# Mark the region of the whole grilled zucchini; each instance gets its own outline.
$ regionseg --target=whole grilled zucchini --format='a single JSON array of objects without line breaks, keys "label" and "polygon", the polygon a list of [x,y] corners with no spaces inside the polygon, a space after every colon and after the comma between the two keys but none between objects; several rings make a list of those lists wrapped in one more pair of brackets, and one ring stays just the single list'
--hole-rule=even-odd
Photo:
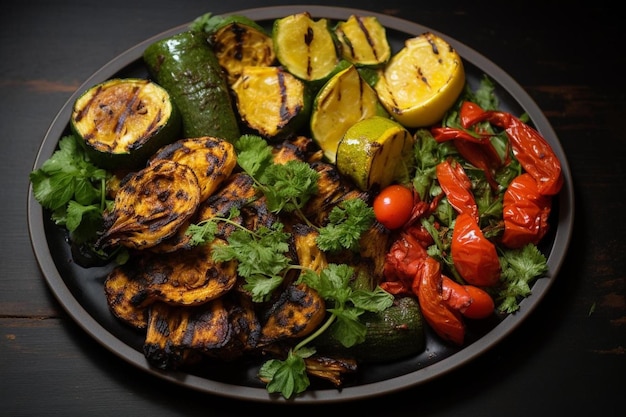
[{"label": "whole grilled zucchini", "polygon": [[397,298],[392,306],[379,313],[365,312],[360,319],[367,325],[366,341],[348,348],[344,347],[329,332],[325,332],[314,341],[318,352],[333,355],[346,355],[362,362],[384,362],[402,359],[419,353],[425,349],[425,336],[423,324],[423,317],[417,300],[412,297]]},{"label": "whole grilled zucchini", "polygon": [[143,54],[143,58],[152,77],[170,93],[182,116],[183,135],[187,138],[210,136],[233,142],[240,135],[237,117],[231,102],[228,86],[224,73],[204,34],[193,31],[186,31],[165,39],[157,41],[147,47]]}]

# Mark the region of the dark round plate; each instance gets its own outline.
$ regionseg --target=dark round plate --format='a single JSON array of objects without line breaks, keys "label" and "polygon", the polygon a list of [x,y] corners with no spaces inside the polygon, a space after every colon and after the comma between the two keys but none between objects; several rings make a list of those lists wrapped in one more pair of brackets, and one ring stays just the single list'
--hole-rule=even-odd
[{"label": "dark round plate", "polygon": [[[332,402],[353,400],[386,394],[430,381],[463,365],[491,348],[518,327],[544,297],[561,267],[571,237],[574,212],[574,203],[572,179],[566,157],[555,133],[540,109],[523,89],[505,72],[486,58],[454,39],[427,27],[397,18],[362,10],[316,6],[289,6],[250,9],[231,13],[247,16],[269,27],[274,19],[307,10],[314,17],[345,21],[351,14],[376,16],[387,29],[388,36],[395,51],[400,49],[405,39],[429,31],[440,35],[455,47],[464,60],[468,82],[475,87],[485,73],[497,84],[496,92],[503,110],[516,114],[527,113],[536,129],[547,139],[560,159],[565,179],[564,187],[554,203],[551,221],[551,231],[540,247],[548,258],[548,273],[533,284],[531,296],[522,301],[520,311],[501,319],[485,320],[469,324],[466,345],[460,349],[444,344],[428,330],[426,351],[416,356],[392,363],[362,366],[357,376],[339,390],[328,386],[313,386],[303,395],[289,402],[295,403]],[[148,364],[142,352],[143,336],[114,318],[109,312],[103,290],[103,281],[110,267],[84,269],[73,263],[64,230],[56,226],[34,198],[31,189],[28,198],[28,220],[32,246],[41,270],[52,292],[73,319],[89,334],[105,347],[131,364],[156,376],[191,389],[231,398],[263,402],[282,402],[283,398],[270,395],[256,377],[259,364],[249,362],[217,363],[187,372],[171,372],[158,370]],[[84,90],[111,77],[147,77],[147,71],[142,61],[142,54],[147,45],[185,30],[188,25],[181,25],[142,42],[118,56],[92,75],[70,98],[57,115],[41,144],[33,169],[38,169],[54,152],[60,138],[69,133],[68,124],[73,103]]]}]

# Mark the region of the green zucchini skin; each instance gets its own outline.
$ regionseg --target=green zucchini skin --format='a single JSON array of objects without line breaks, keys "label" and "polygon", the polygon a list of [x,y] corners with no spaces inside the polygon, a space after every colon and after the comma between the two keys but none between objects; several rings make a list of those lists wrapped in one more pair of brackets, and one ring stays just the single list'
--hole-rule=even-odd
[{"label": "green zucchini skin", "polygon": [[219,138],[232,142],[240,137],[238,119],[234,110],[225,76],[216,56],[202,33],[191,31],[186,31],[150,44],[143,53],[143,59],[155,81],[170,93],[181,114],[184,138],[210,136]]},{"label": "green zucchini skin", "polygon": [[425,348],[426,342],[423,317],[417,300],[412,297],[403,297],[395,300],[394,304],[382,312],[378,313],[367,312],[361,315],[361,321],[365,323],[367,327],[366,338],[364,342],[348,348],[340,344],[329,332],[325,332],[314,341],[317,351],[332,356],[342,355],[351,357],[360,362],[380,363],[398,360],[421,353]]}]

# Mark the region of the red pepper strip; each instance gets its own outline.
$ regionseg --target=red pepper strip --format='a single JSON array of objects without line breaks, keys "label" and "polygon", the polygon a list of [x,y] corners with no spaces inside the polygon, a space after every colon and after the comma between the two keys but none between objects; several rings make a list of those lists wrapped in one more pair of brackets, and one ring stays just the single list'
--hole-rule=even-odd
[{"label": "red pepper strip", "polygon": [[451,140],[456,140],[458,139],[476,143],[483,143],[485,139],[481,136],[476,136],[462,129],[455,128],[449,127],[435,127],[430,130],[434,139],[439,143]]},{"label": "red pepper strip", "polygon": [[442,281],[441,266],[439,262],[431,257],[427,257],[422,261],[414,280],[413,288],[413,292],[417,295],[422,313],[425,320],[438,335],[445,340],[450,341],[458,345],[462,345],[465,337],[465,325],[459,313],[448,306],[443,298],[442,291]]},{"label": "red pepper strip", "polygon": [[436,174],[440,185],[453,208],[459,213],[467,213],[478,222],[479,218],[478,208],[471,190],[471,182],[468,177],[463,168],[458,162],[446,160],[440,163],[436,167]]},{"label": "red pepper strip", "polygon": [[[493,190],[497,190],[499,186],[494,177],[494,172],[502,163],[494,148],[490,141],[485,141],[485,143],[477,144],[477,143],[461,140],[455,140],[454,143],[461,156],[474,166],[482,170],[488,183]],[[493,157],[494,153],[497,160]],[[489,151],[493,149],[493,153]]]},{"label": "red pepper strip", "polygon": [[514,154],[524,169],[537,181],[540,193],[544,195],[556,195],[560,190],[563,183],[563,177],[561,173],[561,164],[553,150],[546,140],[534,129],[509,113],[497,111],[483,111],[476,103],[464,102],[461,107],[460,114],[461,123],[464,128],[469,128],[478,122],[486,120],[495,125],[504,129],[510,142]]},{"label": "red pepper strip", "polygon": [[485,237],[477,223],[470,214],[462,213],[457,216],[453,232],[451,247],[451,255],[455,268],[462,278],[470,284],[481,287],[486,286],[492,286],[498,283],[501,273],[501,268],[495,245]]},{"label": "red pepper strip", "polygon": [[399,239],[394,242],[386,256],[383,271],[385,279],[380,285],[383,289],[395,295],[400,294],[410,294],[414,278],[421,263],[428,255],[425,248],[416,237],[405,230],[401,235]]},{"label": "red pepper strip", "polygon": [[490,140],[488,135],[486,136],[477,137],[462,129],[447,127],[438,127],[430,129],[436,141],[440,143],[446,141],[453,140],[456,148],[463,157],[474,166],[484,171],[486,178],[493,190],[498,189],[498,185],[494,178],[494,170],[500,167],[502,163],[498,154]]},{"label": "red pepper strip", "polygon": [[478,104],[468,101],[464,101],[461,106],[459,113],[459,116],[461,124],[464,128],[468,129],[475,125],[475,124],[485,120],[487,116],[486,115],[486,111],[481,108]]},{"label": "red pepper strip", "polygon": [[537,244],[549,229],[548,219],[551,209],[551,198],[540,193],[536,181],[528,173],[524,173],[513,179],[503,196],[503,209],[504,231],[501,243],[510,248],[520,248],[529,243]]},{"label": "red pepper strip", "polygon": [[444,275],[442,277],[442,297],[443,299],[449,307],[462,313],[472,302],[472,298],[464,285],[460,284],[457,282]]}]

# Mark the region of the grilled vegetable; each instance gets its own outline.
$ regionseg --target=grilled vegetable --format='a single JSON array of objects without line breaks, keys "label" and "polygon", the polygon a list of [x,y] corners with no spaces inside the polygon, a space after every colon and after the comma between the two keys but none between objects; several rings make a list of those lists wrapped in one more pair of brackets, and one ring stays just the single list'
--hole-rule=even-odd
[{"label": "grilled vegetable", "polygon": [[260,66],[251,66],[242,68],[241,75],[232,87],[238,112],[243,122],[249,127],[265,138],[279,138],[288,136],[304,125],[308,119],[310,112],[310,94],[302,81],[291,74],[278,67]]},{"label": "grilled vegetable", "polygon": [[245,16],[233,15],[225,18],[210,33],[209,40],[221,66],[227,74],[229,84],[234,83],[239,77],[246,66],[270,66],[275,63],[276,57],[274,51],[272,38],[260,25]]},{"label": "grilled vegetable", "polygon": [[232,333],[227,310],[224,306],[224,302],[220,298],[198,307],[187,308],[179,307],[173,307],[163,303],[156,303],[151,306],[147,331],[143,349],[145,357],[152,365],[162,369],[176,369],[189,361],[189,356],[195,353],[207,353],[225,346],[230,340]]},{"label": "grilled vegetable", "polygon": [[461,58],[453,47],[440,37],[432,33],[428,32],[407,40],[403,49],[394,55],[380,72],[380,76],[375,86],[376,91],[382,103],[390,114],[403,125],[409,128],[420,127],[427,127],[441,120],[445,113],[455,102],[465,86],[465,72]]},{"label": "grilled vegetable", "polygon": [[352,65],[332,76],[320,90],[314,99],[310,122],[310,128],[313,138],[324,152],[328,162],[335,163],[338,144],[346,130],[359,121],[374,116],[385,116],[386,112],[380,103],[374,90],[360,75],[355,66]]},{"label": "grilled vegetable", "polygon": [[297,338],[305,336],[313,331],[321,322],[325,316],[326,312],[324,301],[317,292],[305,284],[299,284],[297,285],[288,285],[280,294],[268,309],[266,315],[263,319],[263,324],[261,333],[260,344],[265,345],[273,343],[289,338]]},{"label": "grilled vegetable", "polygon": [[232,141],[239,137],[239,126],[231,100],[226,79],[215,54],[209,45],[204,35],[198,32],[186,31],[165,39],[157,41],[147,47],[143,54],[143,58],[153,78],[170,93],[182,116],[183,137],[188,138],[210,136]]},{"label": "grilled vegetable", "polygon": [[351,15],[346,22],[338,22],[335,32],[340,45],[343,58],[358,66],[378,67],[386,63],[391,58],[391,48],[389,44],[384,26],[373,16],[363,16]]},{"label": "grilled vegetable", "polygon": [[365,342],[346,348],[335,340],[330,332],[325,332],[315,340],[316,347],[320,353],[326,353],[335,356],[347,356],[355,358],[360,362],[384,362],[402,359],[412,355],[416,355],[425,349],[425,337],[423,319],[418,302],[412,297],[403,297],[395,300],[394,305],[379,313],[366,312],[361,317],[362,321],[366,323],[367,331]]},{"label": "grilled vegetable", "polygon": [[154,246],[175,234],[179,227],[187,221],[196,211],[199,205],[201,192],[196,175],[188,166],[167,160],[162,160],[150,165],[139,172],[127,176],[116,194],[113,209],[105,213],[105,231],[95,244],[106,247],[119,244],[126,247],[136,249],[146,249]]},{"label": "grilled vegetable", "polygon": [[154,163],[160,160],[171,160],[189,166],[193,171],[198,179],[201,190],[200,200],[204,201],[228,178],[236,165],[237,159],[233,145],[229,142],[218,138],[208,137],[182,139],[162,148],[150,158],[149,163]]},{"label": "grilled vegetable", "polygon": [[315,83],[324,82],[333,72],[340,61],[336,49],[334,37],[327,19],[313,20],[308,12],[304,12],[291,15],[275,20],[272,31],[275,52],[278,60],[288,71],[297,77],[308,82]]},{"label": "grilled vegetable", "polygon": [[148,285],[140,269],[138,269],[135,262],[131,260],[129,263],[116,266],[107,276],[104,283],[104,290],[108,306],[113,315],[130,326],[139,329],[143,329],[147,327],[148,317],[148,312],[142,294],[143,289]]},{"label": "grilled vegetable", "polygon": [[347,129],[337,148],[337,168],[339,172],[351,178],[358,187],[363,190],[381,190],[395,181],[400,181],[407,178],[412,166],[411,162],[414,140],[413,136],[401,125],[392,119],[380,117],[371,117],[356,123]]},{"label": "grilled vegetable", "polygon": [[111,79],[90,88],[79,97],[74,104],[70,121],[71,130],[83,141],[88,156],[96,165],[108,169],[133,169],[145,164],[147,158],[160,147],[177,139],[180,134],[181,124],[181,116],[169,93],[160,86],[148,80],[132,78],[128,79]]}]

